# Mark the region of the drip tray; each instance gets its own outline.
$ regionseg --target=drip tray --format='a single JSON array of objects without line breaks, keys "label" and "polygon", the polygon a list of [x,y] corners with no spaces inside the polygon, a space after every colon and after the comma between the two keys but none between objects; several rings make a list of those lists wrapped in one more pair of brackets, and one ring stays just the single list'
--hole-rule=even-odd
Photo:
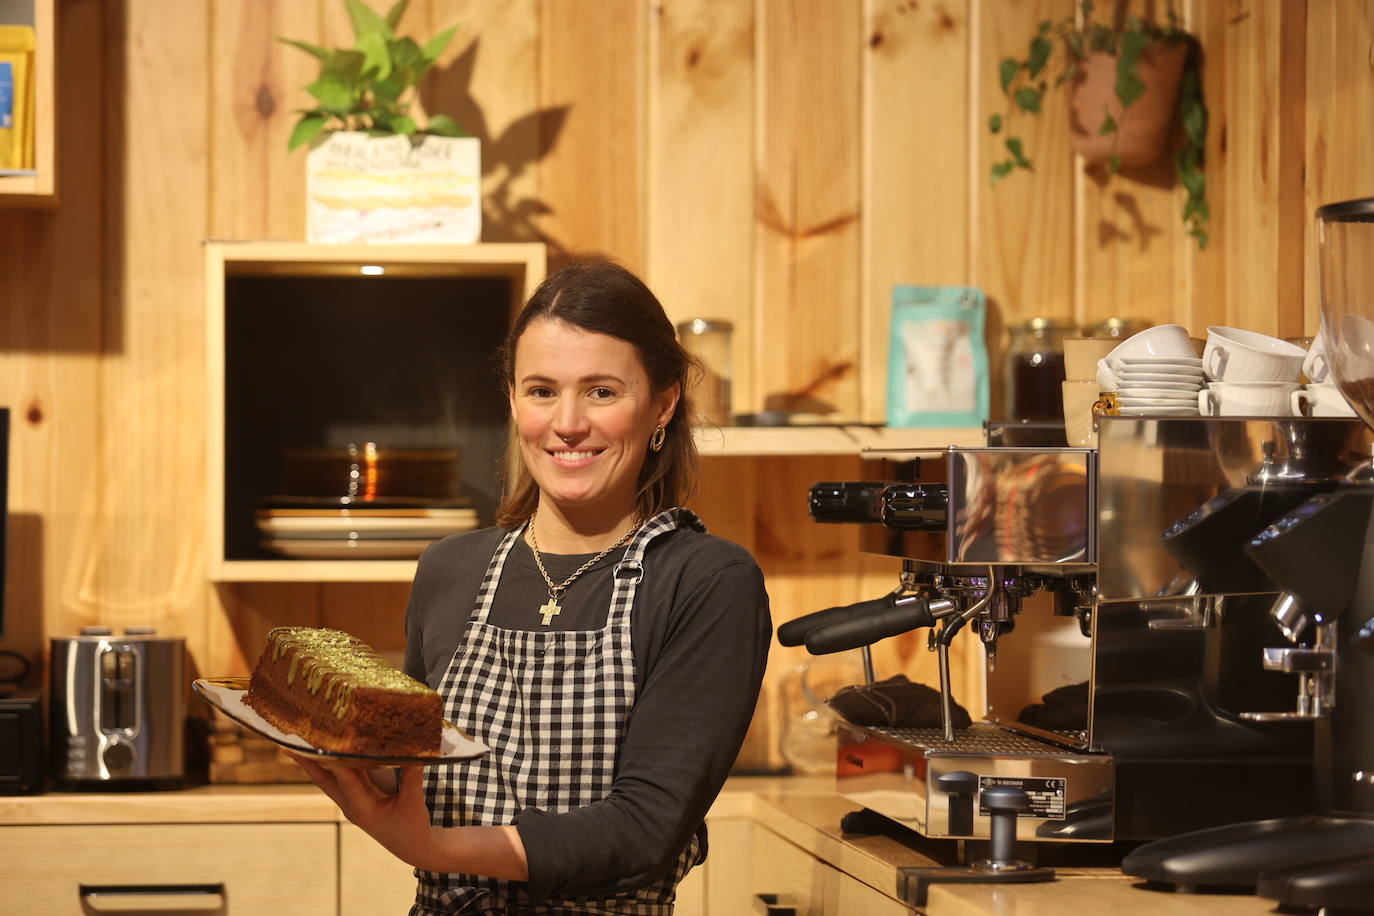
[{"label": "drip tray", "polygon": [[1018,815],[1018,837],[1023,840],[1047,842],[1112,842],[1116,769],[1110,755],[1071,750],[981,722],[956,732],[954,741],[945,742],[942,729],[873,728],[843,724],[838,730],[837,793],[930,838],[988,839],[991,819],[981,805],[981,791],[991,786],[1010,785],[1023,789],[1030,799],[1030,808]]}]

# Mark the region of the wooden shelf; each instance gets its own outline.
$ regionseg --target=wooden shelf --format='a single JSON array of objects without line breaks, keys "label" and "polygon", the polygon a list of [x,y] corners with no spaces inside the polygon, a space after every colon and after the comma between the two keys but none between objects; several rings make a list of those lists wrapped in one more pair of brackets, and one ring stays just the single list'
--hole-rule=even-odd
[{"label": "wooden shelf", "polygon": [[[56,202],[55,162],[56,130],[56,58],[54,0],[30,0],[36,43],[34,64],[35,174],[0,176],[0,206],[46,206]],[[0,15],[23,3],[12,0],[0,2]],[[8,20],[2,15],[0,21],[24,21],[19,17]]]},{"label": "wooden shelf", "polygon": [[218,582],[387,582],[413,579],[415,560],[297,560],[276,558],[259,544],[254,514],[261,501],[279,493],[275,466],[283,451],[295,447],[336,447],[353,440],[450,448],[461,441],[463,490],[486,520],[495,504],[493,468],[504,445],[506,408],[491,371],[489,356],[505,335],[512,317],[546,275],[546,251],[541,243],[402,246],[210,241],[206,245],[207,484],[205,489],[207,577]]},{"label": "wooden shelf", "polygon": [[929,451],[944,449],[952,445],[969,447],[985,445],[985,436],[981,427],[961,428],[925,428],[893,429],[881,427],[840,425],[836,426],[753,427],[697,427],[696,434],[698,448],[702,457],[746,457],[800,455],[855,455],[872,450]]}]

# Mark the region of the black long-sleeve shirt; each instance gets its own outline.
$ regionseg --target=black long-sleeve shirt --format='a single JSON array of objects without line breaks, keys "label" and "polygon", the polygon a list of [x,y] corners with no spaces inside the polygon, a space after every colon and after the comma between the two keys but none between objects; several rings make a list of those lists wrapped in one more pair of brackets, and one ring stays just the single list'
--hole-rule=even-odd
[{"label": "black long-sleeve shirt", "polygon": [[[749,552],[727,540],[682,527],[649,542],[630,623],[635,662],[636,698],[619,753],[611,793],[601,801],[560,813],[527,808],[514,818],[529,862],[528,892],[537,901],[550,897],[606,896],[649,884],[669,869],[695,831],[706,844],[704,817],[719,792],[738,753],[754,711],[767,658],[772,629],[762,574]],[[421,558],[407,610],[406,672],[437,689],[470,620],[478,588],[503,531],[486,529],[437,541]],[[614,551],[576,579],[561,599],[562,612],[543,628],[538,608],[548,600],[548,590],[523,538],[510,551],[487,623],[517,630],[587,630],[605,627],[613,588],[612,569],[625,550]],[[544,565],[555,582],[561,582],[593,555],[544,555]]]}]

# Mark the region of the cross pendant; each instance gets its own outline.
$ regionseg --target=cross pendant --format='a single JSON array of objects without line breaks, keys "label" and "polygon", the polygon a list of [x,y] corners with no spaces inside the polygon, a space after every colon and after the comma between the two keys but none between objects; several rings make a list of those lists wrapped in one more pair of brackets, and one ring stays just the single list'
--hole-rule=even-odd
[{"label": "cross pendant", "polygon": [[543,616],[541,623],[546,626],[550,624],[552,618],[560,613],[561,609],[555,597],[550,596],[549,601],[538,609]]}]

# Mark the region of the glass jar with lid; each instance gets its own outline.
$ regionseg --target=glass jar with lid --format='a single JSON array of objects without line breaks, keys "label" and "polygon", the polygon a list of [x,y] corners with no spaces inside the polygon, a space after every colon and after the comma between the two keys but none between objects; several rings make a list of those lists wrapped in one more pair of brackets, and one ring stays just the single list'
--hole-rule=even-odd
[{"label": "glass jar with lid", "polygon": [[702,373],[699,386],[692,393],[701,419],[717,425],[728,425],[731,420],[732,333],[734,324],[726,320],[710,318],[695,318],[677,324],[678,337],[685,349],[700,362]]},{"label": "glass jar with lid", "polygon": [[1006,358],[1006,410],[1009,418],[1016,420],[1063,420],[1063,400],[1062,383],[1065,379],[1063,339],[1076,333],[1077,327],[1069,321],[1043,317],[1035,317],[1010,329],[1010,340]]}]

